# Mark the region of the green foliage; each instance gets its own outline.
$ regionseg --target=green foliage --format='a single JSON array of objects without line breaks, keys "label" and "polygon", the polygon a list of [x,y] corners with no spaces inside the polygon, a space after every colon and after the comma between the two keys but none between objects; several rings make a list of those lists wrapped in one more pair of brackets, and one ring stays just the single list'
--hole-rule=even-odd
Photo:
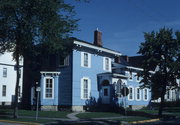
[{"label": "green foliage", "polygon": [[40,45],[46,48],[46,51],[52,52],[56,52],[62,49],[62,40],[68,37],[72,32],[72,31],[77,29],[77,25],[76,23],[78,20],[72,18],[75,16],[74,7],[66,3],[62,0],[14,0],[2,0],[0,3],[0,35],[1,33],[0,40],[0,48],[1,52],[8,51],[17,52],[15,47],[18,43],[19,48],[18,49],[20,55],[22,55],[28,51],[31,52],[34,50],[34,45]]},{"label": "green foliage", "polygon": [[[139,75],[143,78],[141,82],[145,84],[142,86],[151,88],[155,91],[159,92],[159,94],[162,90],[162,87],[165,85],[171,88],[177,88],[178,86],[176,80],[179,76],[178,74],[180,69],[179,64],[180,64],[178,60],[179,58],[179,53],[180,51],[178,47],[179,43],[178,39],[180,35],[178,37],[179,32],[176,32],[176,39],[173,38],[173,34],[172,29],[168,29],[164,28],[159,30],[161,31],[155,33],[154,31],[150,33],[144,33],[145,42],[141,44],[140,48],[138,53],[142,55],[145,59],[143,60],[143,64],[142,66],[144,70]],[[155,73],[151,72],[149,71],[154,71],[155,69]]]},{"label": "green foliage", "polygon": [[162,116],[162,112],[164,101],[164,97],[166,93],[167,90],[172,89],[179,89],[179,88],[177,81],[178,77],[179,79],[180,67],[179,57],[180,51],[179,46],[180,34],[177,30],[176,34],[175,32],[176,38],[173,38],[173,33],[172,29],[169,29],[163,28],[159,30],[159,32],[144,33],[145,42],[141,44],[140,48],[138,53],[142,55],[144,58],[142,66],[144,70],[139,73],[139,76],[143,77],[142,78],[141,83],[143,83],[142,87],[146,87],[151,88],[152,92],[152,99],[156,99],[160,97],[161,98],[161,102],[159,110],[159,114],[160,118]]},{"label": "green foliage", "polygon": [[19,77],[20,79],[19,72],[19,58],[22,56],[27,56],[36,54],[37,52],[45,54],[54,53],[60,53],[64,47],[63,40],[69,37],[72,32],[77,29],[77,24],[75,23],[79,20],[74,19],[75,12],[74,7],[70,5],[65,3],[64,0],[1,0],[0,3],[0,54],[6,52],[13,52],[13,56],[16,62],[16,66],[17,68],[16,72],[17,76],[16,82],[15,93],[14,114],[14,118],[17,118],[18,114],[17,115],[18,103],[18,95]]}]

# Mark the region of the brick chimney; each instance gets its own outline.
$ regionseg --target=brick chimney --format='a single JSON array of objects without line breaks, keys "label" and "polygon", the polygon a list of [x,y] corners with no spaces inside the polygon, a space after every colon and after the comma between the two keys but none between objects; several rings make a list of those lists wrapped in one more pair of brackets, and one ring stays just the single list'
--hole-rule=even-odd
[{"label": "brick chimney", "polygon": [[102,31],[101,33],[98,29],[94,31],[94,45],[102,47]]},{"label": "brick chimney", "polygon": [[127,62],[129,62],[129,57],[126,55],[122,56],[122,58]]},{"label": "brick chimney", "polygon": [[115,59],[115,63],[121,63],[120,56],[116,56]]}]

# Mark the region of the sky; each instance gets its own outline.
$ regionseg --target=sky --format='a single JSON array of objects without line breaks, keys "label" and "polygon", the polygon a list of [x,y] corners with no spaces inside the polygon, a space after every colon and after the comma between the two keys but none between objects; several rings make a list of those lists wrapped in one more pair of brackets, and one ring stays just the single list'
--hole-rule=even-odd
[{"label": "sky", "polygon": [[68,0],[71,4],[75,6],[76,18],[79,18],[80,20],[78,23],[79,27],[79,31],[75,31],[72,36],[85,41],[93,43],[94,39],[94,30],[99,29],[102,33],[103,47],[109,48],[120,52],[124,55],[132,56],[136,56],[139,49],[140,43],[144,42],[144,32],[159,31],[159,29],[164,27],[171,28],[175,31],[180,30],[180,0],[91,0],[90,3],[79,2],[75,2],[75,0]]}]

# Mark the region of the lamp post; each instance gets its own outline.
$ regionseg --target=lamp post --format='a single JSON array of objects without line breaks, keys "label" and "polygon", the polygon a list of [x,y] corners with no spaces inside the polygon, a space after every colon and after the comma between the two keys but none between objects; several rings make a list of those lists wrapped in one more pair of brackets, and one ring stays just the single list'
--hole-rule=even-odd
[{"label": "lamp post", "polygon": [[[41,88],[39,87],[36,88],[37,94],[37,101],[36,114],[36,122],[38,118],[38,112],[39,100],[39,94],[41,90]],[[38,84],[38,82],[35,83]]]}]

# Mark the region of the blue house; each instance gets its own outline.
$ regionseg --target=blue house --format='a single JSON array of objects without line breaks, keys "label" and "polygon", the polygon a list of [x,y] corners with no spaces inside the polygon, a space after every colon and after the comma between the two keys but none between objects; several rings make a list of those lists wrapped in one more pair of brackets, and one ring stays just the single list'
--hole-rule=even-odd
[{"label": "blue house", "polygon": [[[130,59],[126,56],[124,56],[119,52],[106,48],[102,46],[102,33],[97,30],[94,33],[94,44],[90,43],[74,38],[72,40],[72,44],[73,46],[72,50],[67,57],[64,58],[56,69],[51,71],[41,71],[41,78],[40,85],[41,89],[40,96],[41,110],[57,110],[63,107],[68,107],[75,111],[82,111],[86,105],[87,100],[91,97],[95,98],[96,100],[101,99],[102,104],[111,104],[116,97],[116,102],[120,105],[127,107],[131,107],[133,109],[137,109],[142,107],[147,106],[151,98],[151,94],[149,89],[139,89],[140,83],[139,85],[140,78],[136,76],[138,71],[142,70],[142,69],[131,64]],[[123,96],[122,91],[128,91],[130,92],[127,96]],[[127,87],[129,89],[122,89],[123,87],[125,88]]]}]

